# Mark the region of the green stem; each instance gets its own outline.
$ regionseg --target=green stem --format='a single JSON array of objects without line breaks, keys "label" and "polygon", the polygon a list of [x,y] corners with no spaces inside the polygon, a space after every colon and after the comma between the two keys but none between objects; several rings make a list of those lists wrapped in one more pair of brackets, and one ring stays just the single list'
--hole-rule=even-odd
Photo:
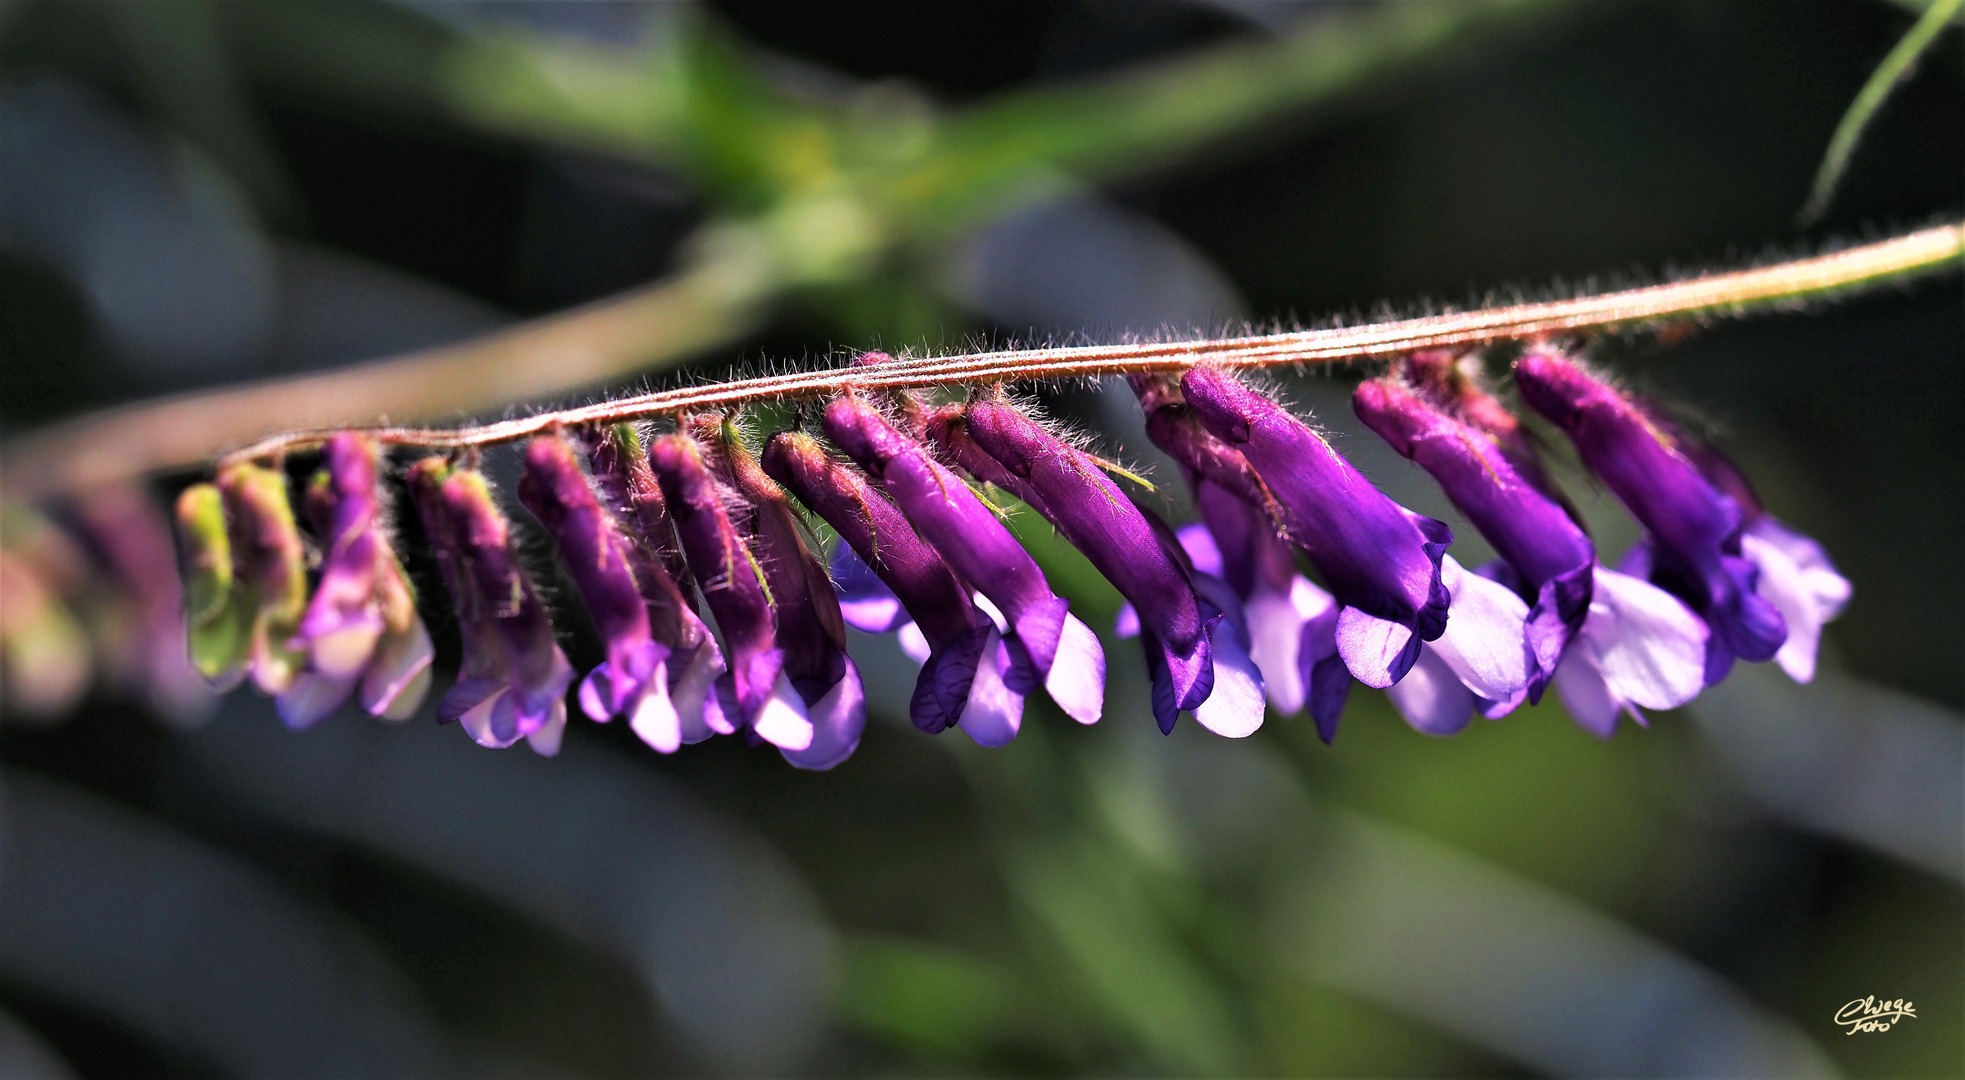
[{"label": "green stem", "polygon": [[1934,42],[1950,20],[1965,7],[1965,0],[1934,0],[1899,43],[1889,53],[1861,89],[1836,128],[1817,172],[1809,198],[1797,217],[1797,223],[1804,227],[1814,224],[1826,211],[1849,164],[1858,140],[1876,112],[1908,74],[1921,54]]}]

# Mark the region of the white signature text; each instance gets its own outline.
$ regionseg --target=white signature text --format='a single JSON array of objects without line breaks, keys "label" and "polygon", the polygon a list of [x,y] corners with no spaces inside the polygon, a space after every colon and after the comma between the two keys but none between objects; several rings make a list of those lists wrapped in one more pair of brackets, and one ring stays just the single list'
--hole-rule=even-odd
[{"label": "white signature text", "polygon": [[1861,1032],[1876,1032],[1887,1031],[1901,1018],[1917,1018],[1912,1002],[1905,1000],[1879,1000],[1871,996],[1847,1002],[1835,1015],[1834,1022],[1849,1029],[1844,1033],[1851,1035]]}]

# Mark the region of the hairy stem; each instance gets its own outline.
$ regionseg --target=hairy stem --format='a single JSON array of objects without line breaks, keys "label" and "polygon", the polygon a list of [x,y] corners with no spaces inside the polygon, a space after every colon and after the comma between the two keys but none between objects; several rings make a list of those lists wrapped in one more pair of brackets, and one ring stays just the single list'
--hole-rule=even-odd
[{"label": "hairy stem", "polygon": [[[864,366],[799,372],[668,390],[484,425],[453,428],[374,427],[370,434],[387,444],[436,448],[476,447],[522,439],[557,426],[599,424],[859,389],[877,390],[1175,370],[1201,364],[1243,367],[1298,365],[1391,356],[1429,347],[1461,347],[1784,307],[1954,267],[1965,257],[1965,223],[1951,223],[1828,254],[1624,291],[1360,325],[1233,338],[1027,350],[935,357],[903,357]],[[335,415],[319,427],[276,434],[232,451],[227,460],[264,458],[317,445],[347,425],[347,411],[358,406],[370,365],[324,375],[116,410],[51,431],[5,456],[9,493],[30,496],[163,468],[192,466],[238,444],[240,427],[303,415]],[[482,407],[497,398],[485,393],[502,358],[537,348],[568,348],[572,358],[597,335],[658,332],[669,352],[700,345],[715,328],[678,328],[673,320],[652,318],[641,306],[663,303],[670,285],[439,351],[436,378],[450,382],[452,408]]]}]

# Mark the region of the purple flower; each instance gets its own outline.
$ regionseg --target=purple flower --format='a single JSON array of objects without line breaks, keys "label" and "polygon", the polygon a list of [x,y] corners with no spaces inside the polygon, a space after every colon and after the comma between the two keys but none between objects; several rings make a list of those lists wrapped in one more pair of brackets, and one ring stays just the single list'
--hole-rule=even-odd
[{"label": "purple flower", "polygon": [[732,427],[725,423],[711,430],[717,468],[748,506],[742,529],[761,567],[772,606],[778,642],[785,654],[784,669],[806,704],[813,731],[809,747],[782,749],[783,756],[796,767],[828,770],[845,761],[856,749],[865,725],[865,696],[858,670],[846,652],[845,625],[825,565],[805,542],[801,521],[782,488],[764,472]]},{"label": "purple flower", "polygon": [[594,484],[614,521],[618,534],[628,543],[626,558],[643,603],[653,640],[669,650],[664,666],[668,699],[674,711],[674,728],[666,711],[630,712],[630,726],[644,742],[664,753],[734,730],[715,701],[714,681],[726,671],[721,650],[691,600],[696,584],[682,553],[664,498],[633,426],[621,423],[588,436],[588,458],[593,470]]},{"label": "purple flower", "polygon": [[730,669],[716,680],[716,694],[704,707],[705,722],[724,733],[742,726],[782,749],[799,751],[811,748],[815,732],[804,701],[786,673],[786,654],[778,645],[775,621],[762,567],[730,518],[725,503],[739,500],[710,475],[696,441],[680,432],[657,439],[649,456],[684,554],[723,635]]},{"label": "purple flower", "polygon": [[[1452,502],[1493,545],[1523,586],[1521,596],[1534,605],[1527,613],[1527,645],[1535,671],[1526,686],[1528,701],[1538,702],[1571,637],[1580,630],[1589,609],[1595,546],[1564,509],[1516,470],[1515,460],[1481,432],[1447,413],[1395,380],[1383,379],[1362,382],[1352,398],[1358,416],[1402,455],[1413,460],[1433,476]],[[1453,617],[1462,616],[1457,597]]]},{"label": "purple flower", "polygon": [[[1012,660],[1008,684],[1017,694],[1027,694],[1040,683],[1066,714],[1081,723],[1095,723],[1103,709],[1104,655],[1096,637],[1051,590],[1040,569],[1001,522],[960,479],[934,461],[923,447],[891,426],[864,400],[848,394],[831,403],[824,414],[827,435],[884,488],[913,526],[967,585],[988,599],[1001,617],[1005,645]],[[1003,727],[992,731],[963,727],[982,745],[1003,745],[1016,735],[1016,722],[1006,715]]]},{"label": "purple flower", "polygon": [[260,691],[276,697],[290,688],[306,663],[306,655],[289,644],[308,605],[304,549],[289,499],[285,475],[276,470],[250,464],[235,464],[221,471],[217,478],[227,520],[233,566],[233,601],[247,630],[243,636],[247,670]]},{"label": "purple flower", "polygon": [[1421,642],[1438,638],[1446,627],[1449,592],[1441,581],[1441,556],[1453,537],[1445,524],[1404,509],[1385,496],[1309,428],[1279,406],[1218,371],[1193,368],[1182,377],[1182,391],[1194,413],[1211,434],[1239,451],[1285,511],[1289,538],[1310,556],[1341,605],[1335,632],[1338,653],[1355,678],[1369,686],[1389,687],[1402,678],[1418,659]]},{"label": "purple flower", "polygon": [[1208,432],[1182,397],[1176,377],[1139,375],[1130,381],[1145,413],[1148,438],[1179,465],[1205,525],[1184,526],[1177,535],[1198,572],[1223,578],[1241,600],[1248,627],[1251,657],[1261,672],[1270,704],[1283,714],[1294,714],[1308,704],[1321,736],[1328,742],[1335,734],[1352,679],[1336,649],[1335,628],[1339,607],[1331,595],[1297,571],[1293,549],[1276,523],[1285,512],[1240,453]]},{"label": "purple flower", "polygon": [[963,432],[1006,473],[1000,484],[1034,506],[1133,604],[1140,621],[1142,642],[1153,681],[1153,708],[1161,730],[1170,733],[1181,711],[1192,711],[1203,726],[1230,737],[1244,737],[1260,727],[1264,706],[1261,678],[1247,656],[1239,602],[1225,588],[1200,595],[1185,553],[1170,531],[1136,507],[1088,455],[1049,434],[1013,406],[997,401],[976,401],[963,413],[941,412],[930,423],[930,431],[941,443],[961,442]]},{"label": "purple flower", "polygon": [[1670,432],[1676,446],[1692,460],[1708,480],[1735,500],[1747,516],[1741,537],[1741,554],[1759,570],[1756,593],[1779,609],[1789,635],[1773,658],[1791,678],[1800,683],[1813,681],[1822,625],[1838,617],[1852,595],[1851,583],[1839,573],[1820,544],[1766,512],[1755,490],[1733,462],[1710,446],[1661,421],[1660,426]]},{"label": "purple flower", "polygon": [[525,449],[525,470],[518,486],[519,500],[547,530],[584,601],[606,648],[607,659],[591,671],[579,687],[581,709],[592,719],[602,723],[617,715],[627,715],[635,731],[652,733],[652,745],[661,752],[673,752],[681,743],[681,721],[668,695],[668,648],[653,639],[646,607],[630,561],[631,545],[594,495],[572,446],[558,433],[534,438]]},{"label": "purple flower", "polygon": [[832,563],[846,621],[867,632],[913,629],[926,651],[917,658],[923,663],[910,704],[910,718],[922,730],[934,734],[954,724],[986,733],[1017,730],[1024,699],[1004,685],[1003,675],[1008,663],[1000,633],[934,548],[921,538],[899,510],[853,469],[830,458],[812,437],[790,430],[773,435],[763,454],[764,469],[841,535]]},{"label": "purple flower", "polygon": [[323,467],[310,485],[305,504],[323,549],[320,579],[291,644],[306,654],[305,668],[277,701],[283,721],[297,730],[312,725],[341,707],[359,687],[362,704],[371,714],[394,720],[407,719],[421,703],[431,683],[432,642],[415,609],[413,595],[378,520],[376,449],[366,437],[344,432],[330,440],[323,452]]},{"label": "purple flower", "polygon": [[497,507],[483,476],[471,468],[454,468],[440,458],[424,458],[409,469],[409,489],[450,594],[463,638],[464,654],[459,681],[438,703],[439,721],[459,721],[475,741],[489,748],[505,748],[523,737],[543,756],[557,754],[566,719],[565,691],[575,675],[557,643],[545,609],[529,579],[519,567],[507,520]]},{"label": "purple flower", "polygon": [[1568,434],[1584,461],[1620,499],[1650,534],[1648,573],[1638,573],[1686,600],[1711,628],[1706,663],[1707,684],[1722,680],[1736,657],[1758,662],[1775,656],[1788,636],[1779,608],[1756,594],[1758,569],[1742,552],[1743,511],[1737,502],[1708,481],[1665,431],[1625,396],[1556,356],[1532,352],[1516,364],[1516,381],[1526,401]]}]

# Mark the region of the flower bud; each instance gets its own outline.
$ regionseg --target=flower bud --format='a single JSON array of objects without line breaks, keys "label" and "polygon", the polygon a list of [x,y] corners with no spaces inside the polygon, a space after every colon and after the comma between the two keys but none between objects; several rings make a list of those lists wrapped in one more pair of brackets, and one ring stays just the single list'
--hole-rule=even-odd
[{"label": "flower bud", "polygon": [[276,696],[290,688],[305,663],[305,653],[290,644],[308,604],[304,549],[289,499],[285,474],[255,464],[235,464],[220,471],[217,481],[229,522],[235,589],[250,618],[248,635],[249,673],[262,692]]}]

